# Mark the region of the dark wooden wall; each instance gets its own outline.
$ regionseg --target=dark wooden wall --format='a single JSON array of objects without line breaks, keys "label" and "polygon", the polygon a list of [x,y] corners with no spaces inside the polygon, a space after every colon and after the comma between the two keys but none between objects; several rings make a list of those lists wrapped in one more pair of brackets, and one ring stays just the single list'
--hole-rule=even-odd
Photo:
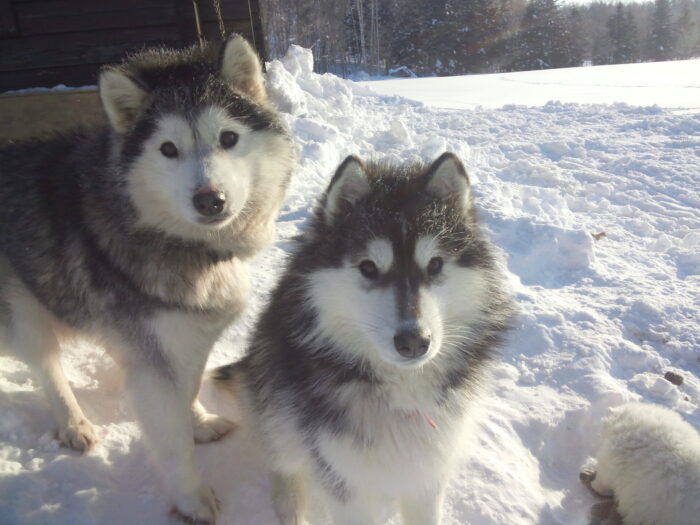
[{"label": "dark wooden wall", "polygon": [[[50,87],[60,84],[79,86],[95,84],[98,68],[105,63],[119,62],[128,52],[137,50],[145,46],[160,45],[179,47],[197,42],[197,33],[192,0],[0,0],[0,92],[31,87]],[[258,0],[219,0],[226,33],[239,32],[255,45],[261,56],[265,58]],[[211,0],[197,0],[202,32],[210,40],[220,39],[219,22]]]}]

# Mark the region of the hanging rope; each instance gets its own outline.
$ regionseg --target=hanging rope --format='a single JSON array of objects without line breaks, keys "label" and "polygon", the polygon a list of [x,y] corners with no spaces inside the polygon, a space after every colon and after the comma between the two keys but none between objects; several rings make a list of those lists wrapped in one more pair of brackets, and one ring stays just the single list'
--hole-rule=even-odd
[{"label": "hanging rope", "polygon": [[254,26],[252,9],[250,0],[247,0],[249,15],[250,20],[251,32],[252,42],[254,47],[262,57],[262,50],[259,50],[256,42],[255,35],[255,28]]},{"label": "hanging rope", "polygon": [[198,7],[197,0],[192,0],[194,16],[195,18],[195,23],[197,34],[198,42],[199,40],[200,47],[204,45],[204,38],[202,32]]},{"label": "hanging rope", "polygon": [[[220,0],[211,0],[211,3],[216,15],[222,40],[226,40],[226,32],[225,23],[222,14]],[[204,36],[202,30],[198,5],[197,0],[192,0],[194,14],[197,34],[200,45],[204,45]],[[253,45],[257,51],[258,47],[256,40],[255,29],[252,6],[250,0],[247,1],[250,23],[250,32]]]},{"label": "hanging rope", "polygon": [[217,18],[219,26],[219,30],[221,35],[222,40],[226,40],[226,33],[225,26],[221,11],[220,0],[212,0],[212,5],[215,11]]}]

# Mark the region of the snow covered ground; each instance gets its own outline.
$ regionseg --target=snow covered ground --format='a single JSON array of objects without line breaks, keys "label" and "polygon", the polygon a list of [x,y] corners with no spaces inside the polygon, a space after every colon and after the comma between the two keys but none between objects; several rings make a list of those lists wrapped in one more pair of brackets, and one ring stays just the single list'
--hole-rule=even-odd
[{"label": "snow covered ground", "polygon": [[[488,415],[472,458],[461,464],[449,491],[446,523],[479,525],[588,524],[588,511],[597,501],[578,481],[578,469],[593,449],[600,419],[609,406],[640,398],[678,410],[696,427],[700,424],[700,127],[697,66],[692,78],[671,80],[669,71],[681,67],[692,73],[691,61],[501,75],[496,80],[509,88],[492,89],[479,77],[405,80],[359,84],[311,73],[310,54],[298,48],[269,66],[268,86],[298,140],[301,160],[279,221],[277,245],[258,257],[254,294],[246,315],[217,346],[209,362],[212,367],[232,360],[244,349],[244,340],[275,279],[290,238],[303,227],[317,196],[324,189],[338,162],[349,153],[403,161],[433,159],[446,149],[458,153],[469,168],[480,216],[501,251],[520,313],[485,402]],[[64,365],[87,416],[96,424],[101,442],[85,457],[57,446],[48,409],[25,365],[11,357],[0,357],[0,524],[169,523],[168,509],[129,408],[120,394],[120,374],[99,347],[75,346],[65,352]],[[221,524],[275,525],[267,481],[255,451],[238,434],[219,443],[196,447],[205,480],[215,488],[222,503]],[[226,410],[207,384],[202,395],[214,411]],[[653,104],[687,111],[619,104],[579,105],[571,102]],[[677,387],[662,377],[667,370],[679,373],[685,381]],[[613,83],[596,82],[596,71],[602,69]],[[396,92],[427,101],[431,106],[397,97]],[[548,85],[523,83],[522,79],[545,79]],[[633,93],[656,92],[652,100]],[[586,96],[595,82],[596,97]],[[538,107],[514,106],[521,101]]]},{"label": "snow covered ground", "polygon": [[700,58],[651,64],[647,63],[573,68],[498,74],[488,74],[438,78],[398,79],[369,83],[376,91],[383,94],[398,95],[421,101],[433,107],[461,109],[469,109],[480,107],[499,108],[507,104],[541,106],[552,100],[577,103],[594,104],[622,102],[632,105],[650,106],[655,105],[666,108],[674,108],[684,111],[700,111]]}]

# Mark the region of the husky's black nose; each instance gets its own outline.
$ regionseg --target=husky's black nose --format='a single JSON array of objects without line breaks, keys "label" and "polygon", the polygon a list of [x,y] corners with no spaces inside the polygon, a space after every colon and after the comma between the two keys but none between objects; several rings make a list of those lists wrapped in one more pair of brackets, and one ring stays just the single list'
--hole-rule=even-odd
[{"label": "husky's black nose", "polygon": [[217,190],[211,190],[209,191],[199,192],[194,195],[193,202],[195,208],[202,216],[211,217],[217,215],[223,211],[226,201],[226,197],[223,191]]},{"label": "husky's black nose", "polygon": [[430,334],[423,333],[417,329],[405,329],[398,332],[394,337],[394,341],[395,347],[399,354],[408,358],[416,358],[425,354],[428,350],[430,346]]}]

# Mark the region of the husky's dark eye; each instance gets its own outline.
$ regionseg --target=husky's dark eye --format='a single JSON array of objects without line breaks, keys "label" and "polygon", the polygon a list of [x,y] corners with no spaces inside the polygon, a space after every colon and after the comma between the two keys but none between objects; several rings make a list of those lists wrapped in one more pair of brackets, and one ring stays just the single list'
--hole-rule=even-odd
[{"label": "husky's dark eye", "polygon": [[379,271],[376,265],[373,261],[369,260],[364,260],[359,264],[359,269],[363,276],[368,279],[376,279],[379,275]]},{"label": "husky's dark eye", "polygon": [[225,149],[229,149],[235,146],[238,141],[238,134],[232,131],[223,131],[220,136],[220,142],[221,146]]},{"label": "husky's dark eye", "polygon": [[161,145],[160,150],[163,155],[168,158],[176,158],[178,155],[178,150],[176,146],[170,141],[166,141]]},{"label": "husky's dark eye", "polygon": [[429,276],[435,276],[439,274],[442,270],[443,266],[443,259],[439,257],[433,257],[429,262],[427,268],[427,272]]}]

